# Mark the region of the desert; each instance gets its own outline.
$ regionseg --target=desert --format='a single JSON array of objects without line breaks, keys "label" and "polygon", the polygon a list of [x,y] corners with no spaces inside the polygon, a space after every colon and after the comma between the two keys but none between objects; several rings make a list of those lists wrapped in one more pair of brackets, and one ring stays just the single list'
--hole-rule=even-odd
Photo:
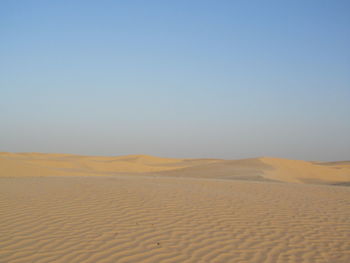
[{"label": "desert", "polygon": [[4,0],[0,5],[0,263],[350,263],[350,0],[242,1],[158,1],[85,1],[14,1]]},{"label": "desert", "polygon": [[262,158],[239,160],[163,158],[143,155],[119,156],[115,157],[33,153],[0,153],[0,262],[326,262],[350,262],[350,188],[346,186],[350,180],[350,162],[321,163],[270,158]]}]

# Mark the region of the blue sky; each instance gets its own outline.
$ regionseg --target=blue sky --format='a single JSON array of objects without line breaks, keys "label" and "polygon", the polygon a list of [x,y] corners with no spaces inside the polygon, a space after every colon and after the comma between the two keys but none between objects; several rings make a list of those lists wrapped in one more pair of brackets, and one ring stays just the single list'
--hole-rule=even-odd
[{"label": "blue sky", "polygon": [[29,152],[56,152],[103,155],[146,154],[174,157],[217,157],[231,159],[264,156],[314,160],[350,160],[350,1],[313,1],[0,1],[0,151]]}]

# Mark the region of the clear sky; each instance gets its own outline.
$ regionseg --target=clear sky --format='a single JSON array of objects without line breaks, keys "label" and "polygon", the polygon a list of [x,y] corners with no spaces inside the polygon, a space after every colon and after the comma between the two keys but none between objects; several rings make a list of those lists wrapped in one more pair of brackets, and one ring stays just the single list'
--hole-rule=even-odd
[{"label": "clear sky", "polygon": [[331,0],[263,1],[194,1],[189,0],[165,1],[4,1],[0,1],[0,151],[25,152],[55,152],[102,155],[145,154],[173,157],[215,157],[231,159],[261,156],[314,160],[345,160],[350,158],[350,1]]}]

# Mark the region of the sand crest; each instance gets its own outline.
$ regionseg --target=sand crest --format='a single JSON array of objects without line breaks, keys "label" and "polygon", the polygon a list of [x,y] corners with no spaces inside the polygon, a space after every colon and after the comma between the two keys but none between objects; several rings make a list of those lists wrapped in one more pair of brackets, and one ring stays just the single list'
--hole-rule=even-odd
[{"label": "sand crest", "polygon": [[346,184],[350,182],[350,162],[310,162],[306,161],[264,157],[260,158],[237,160],[205,159],[187,159],[165,158],[143,155],[133,155],[112,157],[100,156],[86,156],[63,154],[19,153],[0,153],[0,177],[56,176],[87,175],[149,175],[204,178],[227,179],[253,180],[257,181],[268,180],[298,183],[329,184]]}]

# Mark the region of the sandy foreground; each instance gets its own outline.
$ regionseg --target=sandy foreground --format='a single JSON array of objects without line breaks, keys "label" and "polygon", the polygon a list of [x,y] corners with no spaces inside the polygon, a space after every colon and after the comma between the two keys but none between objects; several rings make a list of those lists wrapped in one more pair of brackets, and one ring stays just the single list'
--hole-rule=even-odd
[{"label": "sandy foreground", "polygon": [[313,262],[350,263],[350,187],[332,185],[346,185],[349,181],[349,162],[319,163],[266,158],[232,161],[209,159],[168,159],[146,156],[106,157],[94,157],[70,155],[20,154],[1,153],[0,161],[0,262]]}]

